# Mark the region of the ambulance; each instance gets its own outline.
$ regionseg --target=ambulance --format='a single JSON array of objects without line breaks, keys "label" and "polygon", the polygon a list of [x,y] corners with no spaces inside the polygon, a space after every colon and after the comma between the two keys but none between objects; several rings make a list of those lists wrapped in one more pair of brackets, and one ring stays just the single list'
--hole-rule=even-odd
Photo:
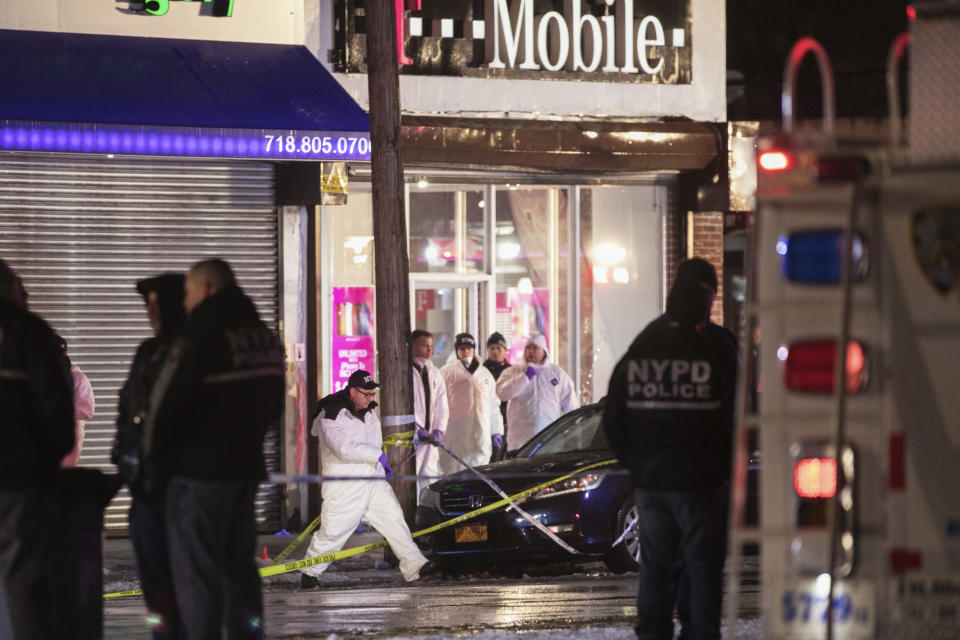
[{"label": "ambulance", "polygon": [[[759,548],[760,616],[764,638],[894,639],[960,638],[960,144],[960,101],[930,105],[930,97],[952,80],[923,67],[946,59],[958,69],[958,3],[939,3],[925,12],[920,5],[910,33],[897,39],[890,54],[891,140],[881,145],[838,139],[833,134],[833,83],[828,54],[809,37],[796,44],[785,70],[783,132],[757,139],[757,207],[748,242],[748,286],[733,478],[727,599],[727,634],[734,634],[741,583],[741,551],[748,545]],[[823,84],[824,117],[816,131],[793,126],[796,68],[809,53],[817,59]],[[901,144],[896,93],[899,63],[908,42],[911,60],[909,144]],[[748,465],[759,459],[759,522],[747,524],[744,515]]]}]

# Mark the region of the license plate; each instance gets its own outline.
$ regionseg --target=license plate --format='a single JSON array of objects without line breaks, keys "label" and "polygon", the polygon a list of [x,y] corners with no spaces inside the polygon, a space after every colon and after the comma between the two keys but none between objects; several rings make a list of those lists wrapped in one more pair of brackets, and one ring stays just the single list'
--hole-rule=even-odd
[{"label": "license plate", "polygon": [[456,543],[478,542],[487,540],[487,525],[467,525],[465,526],[456,527],[454,531]]}]

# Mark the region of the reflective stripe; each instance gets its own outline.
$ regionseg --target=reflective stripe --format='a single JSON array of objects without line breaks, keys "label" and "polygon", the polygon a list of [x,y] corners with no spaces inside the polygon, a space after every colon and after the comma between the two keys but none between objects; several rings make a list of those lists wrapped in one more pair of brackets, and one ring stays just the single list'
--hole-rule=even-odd
[{"label": "reflective stripe", "polygon": [[627,401],[626,406],[631,409],[670,409],[695,410],[716,409],[721,406],[722,402],[714,402],[704,403],[685,401]]},{"label": "reflective stripe", "polygon": [[28,376],[25,372],[17,370],[7,369],[0,369],[0,379],[13,380],[28,380]]},{"label": "reflective stripe", "polygon": [[263,367],[258,369],[240,370],[205,376],[202,380],[204,384],[220,384],[274,375],[281,376],[285,373],[282,367]]}]

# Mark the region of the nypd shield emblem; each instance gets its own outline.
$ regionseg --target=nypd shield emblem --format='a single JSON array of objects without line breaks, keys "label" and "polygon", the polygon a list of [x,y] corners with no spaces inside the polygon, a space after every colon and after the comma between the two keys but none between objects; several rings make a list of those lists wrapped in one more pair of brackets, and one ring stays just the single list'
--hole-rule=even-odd
[{"label": "nypd shield emblem", "polygon": [[942,295],[947,295],[960,280],[960,205],[940,205],[922,209],[915,212],[912,218],[912,237],[915,256],[921,271],[929,283]]}]

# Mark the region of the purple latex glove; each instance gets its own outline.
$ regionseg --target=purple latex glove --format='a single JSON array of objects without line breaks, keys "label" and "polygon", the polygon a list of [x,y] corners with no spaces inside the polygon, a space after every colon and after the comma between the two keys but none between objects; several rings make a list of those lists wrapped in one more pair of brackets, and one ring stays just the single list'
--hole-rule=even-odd
[{"label": "purple latex glove", "polygon": [[502,447],[503,443],[503,436],[500,434],[492,434],[492,441],[494,448],[498,449]]},{"label": "purple latex glove", "polygon": [[379,458],[379,462],[383,467],[385,471],[386,478],[389,479],[393,477],[393,472],[388,462],[388,458],[386,453],[382,453]]},{"label": "purple latex glove", "polygon": [[444,434],[444,431],[436,429],[435,428],[432,432],[432,436],[436,443],[440,443],[441,440]]},{"label": "purple latex glove", "polygon": [[524,373],[526,377],[530,380],[532,380],[536,375],[536,369],[531,365],[532,366],[528,366]]}]

